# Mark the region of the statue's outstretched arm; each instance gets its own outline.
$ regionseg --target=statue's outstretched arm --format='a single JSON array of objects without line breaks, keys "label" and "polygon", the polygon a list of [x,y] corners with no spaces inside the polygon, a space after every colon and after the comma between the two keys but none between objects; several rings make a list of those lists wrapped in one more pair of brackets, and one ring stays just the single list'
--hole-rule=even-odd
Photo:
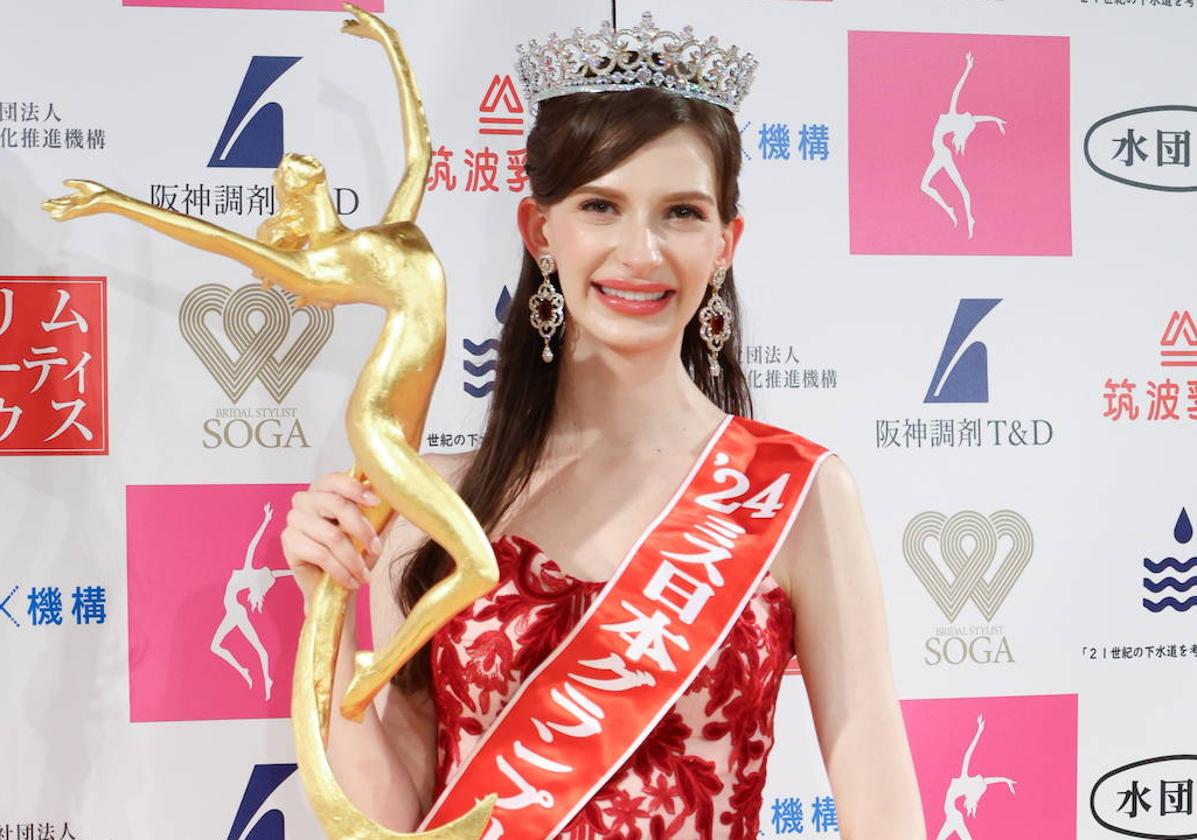
[{"label": "statue's outstretched arm", "polygon": [[424,193],[431,162],[431,142],[426,118],[416,82],[398,37],[392,28],[373,15],[347,3],[346,7],[357,19],[343,22],[343,32],[378,41],[385,49],[397,83],[404,131],[405,171],[383,218],[383,223],[412,222],[417,216]]},{"label": "statue's outstretched arm", "polygon": [[301,252],[283,251],[205,221],[151,205],[91,181],[72,179],[64,182],[74,193],[44,202],[42,206],[53,218],[62,221],[100,213],[111,213],[131,219],[188,245],[232,258],[249,267],[255,274],[278,281],[287,287],[304,279],[303,270],[307,257]]},{"label": "statue's outstretched arm", "polygon": [[292,305],[299,306],[314,302],[324,305],[362,300],[361,292],[334,259],[326,265],[321,255],[310,251],[280,249],[207,222],[148,204],[91,181],[69,180],[64,184],[75,189],[74,193],[44,202],[42,206],[53,218],[62,221],[100,213],[112,213],[131,219],[188,245],[232,258],[250,268],[254,275],[266,281],[276,283],[299,297]]}]

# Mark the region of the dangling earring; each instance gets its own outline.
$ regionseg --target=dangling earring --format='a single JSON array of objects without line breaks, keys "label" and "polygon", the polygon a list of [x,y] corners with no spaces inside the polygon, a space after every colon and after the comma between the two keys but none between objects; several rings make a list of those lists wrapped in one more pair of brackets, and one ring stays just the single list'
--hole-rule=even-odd
[{"label": "dangling earring", "polygon": [[721,266],[716,269],[711,282],[712,293],[699,312],[700,325],[700,335],[709,350],[709,365],[712,377],[718,377],[721,371],[717,356],[730,336],[733,317],[731,311],[720,296],[720,290],[726,276],[727,269]]},{"label": "dangling earring", "polygon": [[542,282],[536,292],[529,300],[529,306],[531,313],[530,322],[545,342],[540,358],[546,363],[552,362],[554,355],[548,344],[556,331],[564,322],[564,296],[556,290],[549,278],[556,270],[555,261],[551,255],[546,254],[539,259],[538,265],[543,277]]}]

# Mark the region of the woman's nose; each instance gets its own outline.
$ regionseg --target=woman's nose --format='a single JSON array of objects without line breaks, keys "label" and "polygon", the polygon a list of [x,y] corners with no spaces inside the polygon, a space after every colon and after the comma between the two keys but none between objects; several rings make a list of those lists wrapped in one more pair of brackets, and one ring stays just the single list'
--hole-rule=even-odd
[{"label": "woman's nose", "polygon": [[628,218],[621,227],[617,251],[617,257],[632,274],[645,275],[661,263],[660,243],[657,233],[650,224]]}]

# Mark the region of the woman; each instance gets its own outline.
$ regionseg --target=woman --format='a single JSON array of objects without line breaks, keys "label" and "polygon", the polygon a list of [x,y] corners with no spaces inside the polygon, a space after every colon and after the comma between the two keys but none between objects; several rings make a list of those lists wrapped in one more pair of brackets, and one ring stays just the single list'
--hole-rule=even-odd
[{"label": "woman", "polygon": [[[647,18],[632,34],[634,44],[650,28],[654,47],[646,62],[625,50],[618,65],[596,56],[572,88],[534,77],[543,51],[569,48],[553,39],[523,65],[532,100],[541,104],[526,146],[531,196],[520,202],[517,219],[525,250],[516,301],[503,328],[494,394],[483,444],[477,452],[425,457],[470,506],[494,543],[502,575],[499,587],[451,622],[378,699],[360,727],[333,716],[328,755],[342,787],[374,820],[410,832],[460,771],[531,672],[563,645],[609,579],[696,470],[730,415],[751,413],[748,390],[738,362],[737,305],[731,265],[745,224],[738,212],[739,134],[730,109],[738,101],[704,83],[676,46],[690,36],[663,38]],[[837,803],[842,838],[920,838],[924,835],[917,788],[891,673],[879,582],[854,485],[843,465],[832,457],[809,480],[796,519],[709,661],[620,766],[561,828],[562,837],[756,837],[776,693],[792,649],[801,659],[819,740]],[[331,474],[295,496],[281,540],[306,596],[319,570],[346,584],[370,583],[374,636],[391,638],[411,605],[452,567],[444,552],[401,519],[377,536],[358,508],[379,503],[370,490],[343,474]],[[601,710],[579,696],[573,706],[597,728]],[[350,670],[339,666],[333,702],[340,700]],[[593,90],[586,82],[615,71],[622,77]],[[606,30],[577,44],[613,43]],[[342,650],[352,648],[354,629],[346,625]],[[370,548],[364,559],[353,550],[351,538]],[[506,837],[530,837],[509,822]],[[699,82],[675,85],[680,73]]]}]

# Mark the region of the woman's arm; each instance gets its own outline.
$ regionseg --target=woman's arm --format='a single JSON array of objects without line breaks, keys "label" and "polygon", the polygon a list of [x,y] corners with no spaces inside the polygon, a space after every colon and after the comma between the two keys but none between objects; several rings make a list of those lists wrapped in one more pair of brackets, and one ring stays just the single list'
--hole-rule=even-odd
[{"label": "woman's arm", "polygon": [[881,586],[855,483],[841,460],[832,456],[822,465],[783,551],[782,573],[795,611],[795,645],[804,676],[818,738],[836,803],[843,840],[923,840],[925,832],[920,796],[892,673]]}]

